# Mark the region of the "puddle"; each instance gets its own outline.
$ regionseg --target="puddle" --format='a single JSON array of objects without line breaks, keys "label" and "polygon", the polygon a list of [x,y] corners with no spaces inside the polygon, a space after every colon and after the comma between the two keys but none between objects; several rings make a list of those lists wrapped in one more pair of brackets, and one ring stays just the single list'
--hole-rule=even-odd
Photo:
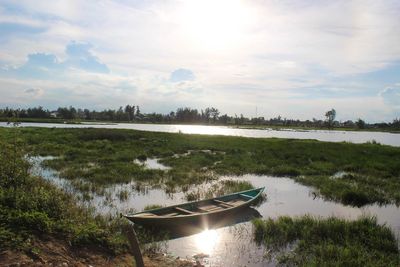
[{"label": "puddle", "polygon": [[[263,218],[275,218],[282,215],[299,216],[307,214],[324,217],[335,216],[351,220],[363,215],[373,215],[377,217],[379,223],[388,225],[400,239],[400,208],[393,205],[380,206],[374,204],[360,208],[347,206],[317,197],[313,193],[313,189],[297,183],[293,179],[267,176],[245,175],[241,176],[224,176],[217,180],[194,186],[189,188],[187,193],[199,190],[206,190],[216,183],[222,180],[235,180],[248,181],[256,187],[266,186],[267,201],[255,208]],[[230,226],[206,231],[193,235],[174,239],[167,242],[167,251],[177,257],[192,259],[196,257],[206,266],[275,266],[276,262],[273,257],[269,261],[264,257],[267,252],[266,248],[257,246],[252,239],[253,228],[251,222],[245,222]],[[161,188],[153,188],[132,182],[127,184],[119,184],[105,188],[105,194],[100,196],[93,193],[92,198],[89,202],[98,213],[116,215],[120,213],[128,213],[134,211],[141,211],[146,206],[152,204],[161,204],[165,206],[186,202],[184,192],[167,193]],[[56,172],[41,168],[37,165],[34,170],[41,171],[44,178],[69,191],[73,190],[69,181],[58,177]],[[121,200],[119,196],[121,191],[128,191],[125,199]],[[42,157],[35,160],[40,164],[41,160],[48,159]],[[341,173],[336,176],[345,175]]]},{"label": "puddle", "polygon": [[155,158],[148,158],[144,161],[141,161],[137,159],[134,160],[134,163],[139,165],[143,166],[148,169],[161,170],[168,170],[172,168],[168,166],[166,166],[158,162],[159,159]]}]

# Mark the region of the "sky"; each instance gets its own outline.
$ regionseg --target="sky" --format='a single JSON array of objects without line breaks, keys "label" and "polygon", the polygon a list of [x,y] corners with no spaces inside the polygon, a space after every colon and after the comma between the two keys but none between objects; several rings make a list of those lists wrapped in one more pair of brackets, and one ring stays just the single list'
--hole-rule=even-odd
[{"label": "sky", "polygon": [[116,108],[129,104],[139,105],[142,112],[157,112],[166,113],[179,107],[189,107],[201,109],[212,106],[229,115],[262,116],[269,118],[279,116],[297,119],[323,119],[326,111],[334,108],[337,112],[337,119],[343,121],[361,118],[369,122],[391,121],[400,116],[400,0],[325,1],[197,0],[166,1],[112,0],[103,1],[57,0],[49,1],[31,0],[0,0],[0,107],[30,107],[40,105],[51,110],[60,106],[71,106],[93,109]]}]

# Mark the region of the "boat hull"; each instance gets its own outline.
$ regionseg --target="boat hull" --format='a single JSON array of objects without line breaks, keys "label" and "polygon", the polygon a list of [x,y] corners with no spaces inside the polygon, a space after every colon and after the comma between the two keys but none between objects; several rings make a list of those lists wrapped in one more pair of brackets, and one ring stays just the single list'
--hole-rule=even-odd
[{"label": "boat hull", "polygon": [[[240,205],[216,211],[210,212],[198,213],[187,215],[170,217],[164,216],[156,216],[152,217],[140,216],[142,213],[135,214],[131,216],[127,215],[125,217],[134,223],[137,224],[148,227],[164,229],[175,229],[184,226],[187,228],[193,227],[194,228],[206,228],[217,227],[228,224],[226,223],[233,220],[244,210],[247,209],[257,201],[263,189],[258,189],[259,191],[257,195]],[[229,199],[235,196],[235,194],[219,197],[220,200]],[[213,199],[191,203],[193,204],[204,203],[208,201],[212,201]],[[176,205],[179,207],[189,204]]]},{"label": "boat hull", "polygon": [[132,217],[126,217],[134,223],[147,226],[158,227],[162,227],[171,228],[180,227],[181,225],[190,226],[190,225],[195,227],[212,225],[214,226],[219,223],[223,223],[227,216],[228,217],[235,216],[243,210],[249,207],[252,204],[248,204],[242,206],[213,213],[209,213],[197,214],[193,216],[188,216],[165,218],[154,218]]}]

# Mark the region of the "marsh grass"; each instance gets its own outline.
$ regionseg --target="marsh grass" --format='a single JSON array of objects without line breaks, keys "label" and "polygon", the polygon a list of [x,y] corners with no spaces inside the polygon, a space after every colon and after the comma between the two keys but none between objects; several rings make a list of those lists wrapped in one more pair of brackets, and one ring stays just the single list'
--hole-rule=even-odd
[{"label": "marsh grass", "polygon": [[163,205],[157,204],[148,204],[150,205],[146,205],[143,209],[143,211],[151,210],[154,209],[158,209],[163,207]]},{"label": "marsh grass", "polygon": [[247,190],[254,189],[254,187],[251,183],[247,181],[233,180],[221,180],[223,181],[218,181],[213,184],[209,187],[205,188],[198,188],[185,194],[185,199],[188,201],[196,201],[196,200],[212,198],[233,193]]},{"label": "marsh grass", "polygon": [[142,252],[148,255],[157,254],[166,254],[167,252],[168,245],[167,243],[170,238],[169,232],[162,229],[151,229],[142,227],[138,225],[134,226],[136,232],[139,243],[141,247]]},{"label": "marsh grass", "polygon": [[[359,206],[370,203],[400,203],[400,148],[374,144],[331,143],[307,140],[249,138],[222,136],[191,135],[167,133],[145,132],[130,130],[106,129],[66,129],[20,128],[20,137],[26,141],[30,155],[52,155],[58,157],[45,162],[46,166],[59,171],[61,177],[73,180],[82,179],[100,187],[118,183],[139,182],[146,185],[165,185],[168,192],[174,192],[187,185],[194,185],[217,178],[221,175],[240,175],[249,173],[291,177],[304,184],[314,186],[323,197],[351,205]],[[146,169],[132,162],[143,155],[150,158],[159,158],[160,162],[173,168],[167,171]],[[2,128],[0,132],[0,139],[8,142],[12,139],[14,129]],[[352,173],[352,177],[346,177],[339,179],[329,179],[332,175],[341,171]]]},{"label": "marsh grass", "polygon": [[[280,264],[287,266],[399,266],[400,262],[400,256],[396,239],[390,228],[384,225],[379,225],[375,217],[362,217],[354,221],[349,221],[333,217],[325,219],[306,216],[294,218],[283,216],[275,220],[271,219],[256,219],[253,221],[254,229],[254,239],[259,245],[263,244],[267,248],[278,254],[277,258]],[[287,249],[291,247],[293,250]]]},{"label": "marsh grass", "polygon": [[[120,230],[120,226],[123,222],[119,220],[109,220],[103,217],[95,215],[91,209],[78,205],[76,197],[65,192],[49,182],[38,176],[34,176],[29,173],[30,164],[22,148],[0,142],[0,224],[0,250],[7,249],[13,249],[30,250],[34,249],[34,240],[51,236],[65,240],[77,248],[89,245],[97,246],[111,253],[116,254],[127,251],[127,243]],[[11,171],[14,162],[22,162],[18,166],[18,172]],[[10,184],[6,181],[18,181],[14,179],[19,179],[17,184]],[[20,151],[14,154],[13,151]]]},{"label": "marsh grass", "polygon": [[118,192],[118,197],[121,202],[128,200],[129,196],[129,191],[125,190],[122,190]]}]

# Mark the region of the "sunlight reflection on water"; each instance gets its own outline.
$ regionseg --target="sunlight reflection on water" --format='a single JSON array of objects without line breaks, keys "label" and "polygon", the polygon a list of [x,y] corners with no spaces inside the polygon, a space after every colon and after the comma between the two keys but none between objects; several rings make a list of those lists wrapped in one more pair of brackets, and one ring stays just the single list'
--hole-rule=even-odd
[{"label": "sunlight reflection on water", "polygon": [[193,238],[195,238],[195,242],[197,246],[199,252],[204,254],[211,255],[215,248],[218,242],[220,237],[216,230],[209,230],[207,229],[202,232],[198,234]]}]

